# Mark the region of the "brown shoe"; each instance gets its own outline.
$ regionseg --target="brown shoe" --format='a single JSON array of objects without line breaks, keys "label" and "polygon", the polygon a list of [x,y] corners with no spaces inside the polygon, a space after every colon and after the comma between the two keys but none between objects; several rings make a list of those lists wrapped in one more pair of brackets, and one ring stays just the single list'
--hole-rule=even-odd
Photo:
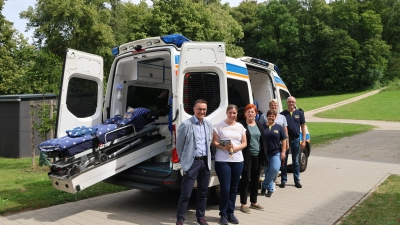
[{"label": "brown shoe", "polygon": [[240,211],[247,214],[250,214],[251,212],[250,208],[247,206],[243,206],[243,204],[240,208]]},{"label": "brown shoe", "polygon": [[257,203],[258,204],[251,204],[250,207],[252,209],[263,211],[264,211],[264,207]]}]

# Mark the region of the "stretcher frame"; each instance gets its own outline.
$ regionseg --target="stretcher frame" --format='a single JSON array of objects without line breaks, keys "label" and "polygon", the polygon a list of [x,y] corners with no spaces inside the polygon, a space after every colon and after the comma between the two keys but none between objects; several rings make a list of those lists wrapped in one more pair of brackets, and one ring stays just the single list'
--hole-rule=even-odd
[{"label": "stretcher frame", "polygon": [[[52,181],[53,187],[60,190],[71,193],[75,193],[84,189],[107,178],[161,153],[167,150],[165,140],[159,133],[159,128],[153,124],[148,124],[137,133],[134,129],[132,134],[127,135],[108,142],[97,148],[88,149],[73,156],[64,158],[54,162],[51,166],[51,171],[47,174]],[[111,134],[127,127],[127,126],[108,132],[105,136]],[[147,138],[147,142],[143,142],[143,138]],[[68,172],[60,173],[61,170],[65,170]],[[142,143],[143,147],[140,146]]]}]

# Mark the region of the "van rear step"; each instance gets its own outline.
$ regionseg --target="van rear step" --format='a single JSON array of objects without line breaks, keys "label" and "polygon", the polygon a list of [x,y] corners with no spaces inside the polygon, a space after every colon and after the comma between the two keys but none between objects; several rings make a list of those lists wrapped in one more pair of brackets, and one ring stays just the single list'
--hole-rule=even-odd
[{"label": "van rear step", "polygon": [[137,189],[149,192],[163,192],[166,190],[163,186],[159,185],[142,183],[143,182],[136,182],[128,180],[119,179],[114,177],[107,178],[109,179],[103,180],[107,183],[113,184],[130,188]]},{"label": "van rear step", "polygon": [[49,173],[48,175],[52,182],[52,186],[57,189],[63,191],[71,193],[75,193],[83,190],[92,185],[104,180],[105,179],[121,172],[150,158],[155,156],[167,150],[165,141],[165,137],[160,136],[159,138],[150,141],[140,145],[134,148],[126,154],[120,155],[122,156],[117,156],[111,160],[91,169],[81,172],[74,176],[69,177],[65,177],[59,176]]}]

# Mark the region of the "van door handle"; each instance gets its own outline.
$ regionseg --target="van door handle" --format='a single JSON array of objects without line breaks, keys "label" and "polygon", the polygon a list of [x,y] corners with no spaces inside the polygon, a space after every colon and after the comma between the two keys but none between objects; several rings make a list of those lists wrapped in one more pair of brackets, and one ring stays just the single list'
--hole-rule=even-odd
[{"label": "van door handle", "polygon": [[176,112],[175,117],[172,121],[172,123],[173,121],[174,123],[177,118],[179,114],[179,109],[176,109]]}]

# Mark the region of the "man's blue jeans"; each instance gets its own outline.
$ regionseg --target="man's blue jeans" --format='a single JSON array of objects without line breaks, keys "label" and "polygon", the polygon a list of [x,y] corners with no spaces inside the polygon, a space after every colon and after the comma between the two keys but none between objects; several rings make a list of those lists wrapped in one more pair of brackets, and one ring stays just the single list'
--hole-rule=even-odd
[{"label": "man's blue jeans", "polygon": [[281,155],[279,151],[277,154],[270,156],[268,156],[269,161],[269,165],[265,167],[264,168],[265,174],[265,178],[262,184],[262,188],[268,190],[268,192],[274,192],[274,186],[273,181],[277,174],[278,174],[281,164],[280,155]]},{"label": "man's blue jeans", "polygon": [[[294,182],[300,182],[300,166],[299,162],[300,152],[300,141],[298,137],[297,139],[296,139],[289,141],[291,151],[292,159],[292,166],[293,170]],[[287,181],[287,168],[288,154],[285,160],[284,166],[281,167],[281,181],[282,183],[286,183]]]}]

